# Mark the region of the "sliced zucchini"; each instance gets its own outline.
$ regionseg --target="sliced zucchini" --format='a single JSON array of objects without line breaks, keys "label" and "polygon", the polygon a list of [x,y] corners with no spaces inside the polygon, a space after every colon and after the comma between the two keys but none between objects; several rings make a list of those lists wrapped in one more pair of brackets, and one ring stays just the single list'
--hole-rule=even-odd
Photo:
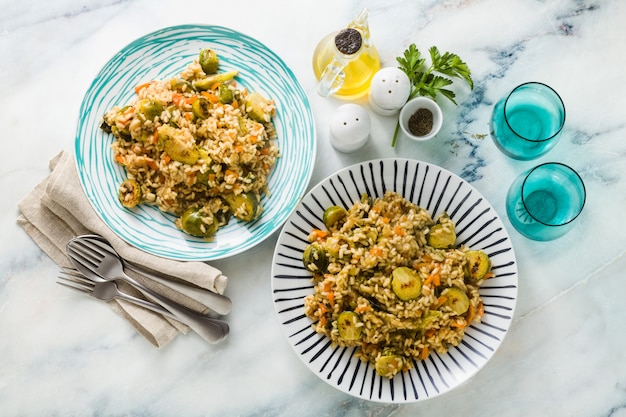
[{"label": "sliced zucchini", "polygon": [[397,297],[404,301],[415,299],[420,296],[422,287],[422,280],[419,272],[409,267],[398,267],[392,271],[392,280],[391,284],[393,292],[395,293]]},{"label": "sliced zucchini", "polygon": [[180,225],[182,230],[187,233],[194,236],[207,238],[216,234],[219,227],[218,219],[214,216],[211,216],[201,209],[189,208],[185,212],[180,219]]},{"label": "sliced zucchini", "polygon": [[347,214],[347,211],[343,207],[335,206],[331,206],[324,211],[323,216],[323,221],[326,227],[330,229],[334,225],[340,220],[344,218]]},{"label": "sliced zucchini", "polygon": [[444,306],[451,308],[453,314],[457,315],[461,315],[467,312],[470,306],[470,302],[466,292],[458,287],[451,287],[444,290],[440,295],[447,298],[443,305]]},{"label": "sliced zucchini", "polygon": [[134,179],[127,179],[123,181],[119,188],[119,192],[118,196],[121,203],[124,207],[128,208],[132,208],[139,204],[141,199],[141,187],[138,182]]},{"label": "sliced zucchini", "polygon": [[395,353],[389,352],[384,352],[381,356],[376,359],[375,365],[376,373],[384,377],[391,378],[401,370],[403,366],[403,358]]},{"label": "sliced zucchini", "polygon": [[328,267],[329,262],[325,251],[323,247],[315,242],[308,245],[305,249],[303,253],[303,263],[306,269],[314,273],[322,273],[326,271]]},{"label": "sliced zucchini", "polygon": [[465,273],[468,278],[472,280],[477,281],[483,278],[490,270],[492,265],[490,259],[486,253],[482,251],[478,250],[466,252],[466,258],[467,262],[465,266]]},{"label": "sliced zucchini", "polygon": [[339,335],[343,340],[352,341],[357,340],[361,337],[362,326],[360,325],[361,321],[359,315],[354,312],[350,311],[345,311],[340,313],[337,319],[337,324]]},{"label": "sliced zucchini", "polygon": [[428,245],[434,248],[443,249],[454,247],[456,242],[456,234],[454,229],[454,225],[445,211],[438,217],[436,224],[432,226],[427,236],[427,241]]},{"label": "sliced zucchini", "polygon": [[250,221],[255,219],[260,214],[259,209],[259,201],[256,195],[251,192],[236,194],[229,194],[223,195],[223,199],[228,205],[233,215],[238,218],[244,221]]}]

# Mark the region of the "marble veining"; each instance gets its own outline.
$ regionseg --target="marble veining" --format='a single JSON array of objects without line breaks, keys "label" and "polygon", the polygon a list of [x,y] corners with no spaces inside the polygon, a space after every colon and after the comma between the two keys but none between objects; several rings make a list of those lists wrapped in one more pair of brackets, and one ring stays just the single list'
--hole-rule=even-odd
[{"label": "marble veining", "polygon": [[[376,416],[552,416],[613,417],[626,415],[625,306],[626,235],[622,231],[626,216],[626,112],[626,59],[622,53],[626,38],[626,2],[617,0],[431,0],[262,2],[247,0],[225,4],[194,0],[180,0],[174,4],[161,0],[60,0],[52,2],[0,0],[0,101],[3,127],[0,178],[0,318],[0,415],[5,416]],[[504,222],[516,254],[519,277],[518,301],[510,331],[490,362],[467,383],[433,400],[406,405],[376,404],[345,395],[308,371],[289,345],[274,312],[270,283],[270,262],[279,233],[240,256],[212,263],[230,277],[227,292],[235,305],[228,319],[233,329],[227,341],[211,347],[193,335],[180,336],[162,349],[155,349],[106,306],[62,288],[54,282],[59,269],[16,224],[18,202],[48,174],[48,161],[62,149],[72,150],[80,104],[92,80],[109,58],[134,39],[161,28],[181,24],[223,25],[258,39],[279,55],[292,69],[309,97],[317,131],[317,157],[309,188],[341,168],[370,159],[390,157],[414,158],[441,166],[467,180],[487,199]],[[329,143],[328,119],[344,101],[317,96],[310,56],[319,39],[354,18],[364,6],[369,8],[372,40],[378,48],[383,66],[396,66],[395,58],[412,42],[425,53],[431,45],[459,54],[471,67],[475,88],[454,84],[458,106],[439,98],[446,119],[437,139],[420,145],[400,137],[394,149],[390,145],[397,119],[375,115],[365,99],[355,100],[372,115],[372,131],[367,145],[353,154],[338,153]],[[565,162],[581,174],[587,190],[587,204],[573,231],[558,240],[545,243],[529,241],[516,232],[506,217],[504,197],[513,178],[534,165],[549,161]],[[546,82],[560,94],[567,108],[566,124],[561,140],[550,153],[534,161],[513,161],[499,152],[488,135],[492,105],[515,86],[530,80]]]}]

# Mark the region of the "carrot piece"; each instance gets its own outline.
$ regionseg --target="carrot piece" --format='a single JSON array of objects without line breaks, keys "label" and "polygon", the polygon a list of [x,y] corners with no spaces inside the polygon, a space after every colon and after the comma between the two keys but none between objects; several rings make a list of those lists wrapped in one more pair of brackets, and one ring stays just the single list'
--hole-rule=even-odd
[{"label": "carrot piece", "polygon": [[383,254],[383,250],[380,248],[374,247],[369,250],[369,253],[374,256],[382,256]]},{"label": "carrot piece", "polygon": [[387,217],[382,217],[382,219],[381,219],[383,223],[388,224],[390,221],[391,220]]},{"label": "carrot piece", "polygon": [[202,91],[204,92],[200,93],[212,103],[215,104],[219,102],[219,97],[216,95],[206,91]]},{"label": "carrot piece", "polygon": [[177,107],[181,107],[181,103],[182,105],[184,102],[184,97],[183,95],[178,93],[174,93],[173,95],[172,93],[172,101]]},{"label": "carrot piece", "polygon": [[429,275],[424,281],[423,286],[432,287],[434,277],[433,275]]},{"label": "carrot piece", "polygon": [[334,307],[335,301],[334,302],[334,297],[335,295],[333,291],[330,291],[328,294],[328,300],[331,307]]},{"label": "carrot piece", "polygon": [[318,303],[318,309],[320,313],[320,315],[324,315],[327,311],[328,313],[328,308],[323,304],[322,303]]},{"label": "carrot piece", "polygon": [[258,140],[258,136],[254,135],[250,135],[248,141],[252,144],[256,144]]},{"label": "carrot piece", "polygon": [[244,149],[243,146],[239,145],[235,145],[237,146],[234,146],[234,150],[238,153],[242,153]]},{"label": "carrot piece", "polygon": [[421,350],[420,354],[420,358],[421,360],[425,360],[428,357],[429,351],[428,347],[423,347]]},{"label": "carrot piece", "polygon": [[360,305],[355,308],[355,312],[359,313],[363,313],[371,310],[371,306],[369,305]]},{"label": "carrot piece", "polygon": [[124,165],[125,163],[125,159],[122,155],[118,154],[116,154],[115,157],[116,161],[121,165]]},{"label": "carrot piece", "polygon": [[465,315],[466,322],[469,324],[472,322],[475,316],[476,310],[476,308],[470,304],[467,312]]},{"label": "carrot piece", "polygon": [[403,228],[398,225],[397,224],[394,228],[394,233],[399,236],[405,236],[405,232]]},{"label": "carrot piece", "polygon": [[138,94],[142,89],[147,87],[153,83],[151,82],[148,82],[137,85],[134,89],[135,93]]},{"label": "carrot piece", "polygon": [[446,296],[440,296],[437,301],[437,302],[434,307],[436,309],[442,306],[448,299]]},{"label": "carrot piece", "polygon": [[171,157],[167,154],[165,154],[163,158],[165,163],[167,164],[171,161]]},{"label": "carrot piece", "polygon": [[484,309],[484,305],[481,300],[477,308],[477,312],[476,313],[478,317],[482,317],[483,316],[485,312]]},{"label": "carrot piece", "polygon": [[326,292],[330,292],[332,287],[332,283],[329,281],[324,281],[323,286],[323,291]]},{"label": "carrot piece", "polygon": [[238,177],[238,175],[236,171],[230,169],[226,169],[225,173],[224,171],[224,176],[234,176]]},{"label": "carrot piece", "polygon": [[435,335],[436,331],[436,329],[430,329],[426,331],[426,334],[425,332],[427,338],[429,338]]},{"label": "carrot piece", "polygon": [[314,229],[313,231],[312,229],[312,235],[316,240],[320,240],[326,238],[328,234],[326,231],[318,229]]},{"label": "carrot piece", "polygon": [[434,286],[440,286],[441,284],[441,276],[439,272],[432,274],[433,278],[433,282]]},{"label": "carrot piece", "polygon": [[452,322],[452,326],[456,328],[462,329],[462,328],[466,327],[466,321],[460,318]]}]

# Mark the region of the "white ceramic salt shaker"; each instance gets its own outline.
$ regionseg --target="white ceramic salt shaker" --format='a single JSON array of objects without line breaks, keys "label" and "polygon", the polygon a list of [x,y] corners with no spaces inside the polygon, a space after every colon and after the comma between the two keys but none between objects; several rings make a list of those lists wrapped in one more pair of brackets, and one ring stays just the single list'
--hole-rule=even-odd
[{"label": "white ceramic salt shaker", "polygon": [[330,121],[330,141],[332,146],[338,151],[347,153],[356,151],[365,145],[369,138],[371,127],[371,120],[368,112],[360,105],[350,103],[339,106],[336,110]]},{"label": "white ceramic salt shaker", "polygon": [[390,116],[399,112],[399,111],[407,101],[411,91],[411,84],[407,75],[401,69],[394,67],[385,67],[377,72],[371,81],[369,93],[369,102],[372,109],[377,113],[384,116]]}]

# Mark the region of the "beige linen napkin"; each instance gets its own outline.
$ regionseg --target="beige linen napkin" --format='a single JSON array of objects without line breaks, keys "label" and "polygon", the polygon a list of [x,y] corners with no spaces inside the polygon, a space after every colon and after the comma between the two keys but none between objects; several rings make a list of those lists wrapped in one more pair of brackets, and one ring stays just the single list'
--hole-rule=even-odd
[{"label": "beige linen napkin", "polygon": [[[124,259],[158,273],[168,275],[222,295],[227,285],[227,278],[217,269],[203,262],[181,262],[163,258],[149,254],[127,244],[108,228],[93,209],[84,193],[79,180],[73,154],[63,150],[50,161],[51,174],[33,189],[18,205],[20,212],[17,222],[41,248],[48,255],[61,267],[72,267],[71,263],[65,254],[65,245],[73,237],[83,234],[97,234],[106,238]],[[185,333],[189,330],[185,325],[124,301],[113,300],[108,303],[118,314],[127,319],[136,330],[155,346],[162,347],[170,341],[179,333]],[[208,309],[198,302],[140,275],[128,272],[136,279],[148,287],[194,310],[203,312]],[[122,290],[135,296],[142,297],[141,293],[126,285],[119,285]]]}]

